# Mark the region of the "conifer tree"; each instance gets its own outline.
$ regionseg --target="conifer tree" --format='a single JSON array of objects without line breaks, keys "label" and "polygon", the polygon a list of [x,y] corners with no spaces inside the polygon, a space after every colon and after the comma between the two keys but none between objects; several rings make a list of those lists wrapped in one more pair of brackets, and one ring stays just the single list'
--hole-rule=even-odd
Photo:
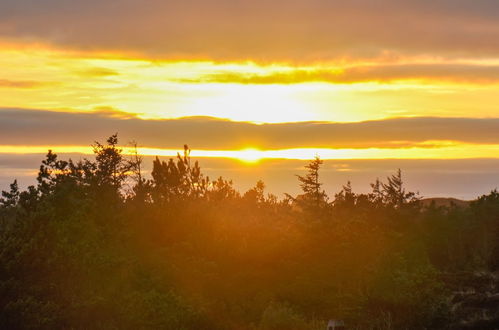
[{"label": "conifer tree", "polygon": [[319,172],[320,168],[323,162],[318,155],[309,163],[304,167],[309,171],[305,176],[297,175],[301,188],[304,193],[304,199],[314,207],[319,208],[322,204],[326,202],[327,197],[324,191],[321,190],[322,184],[319,179]]}]

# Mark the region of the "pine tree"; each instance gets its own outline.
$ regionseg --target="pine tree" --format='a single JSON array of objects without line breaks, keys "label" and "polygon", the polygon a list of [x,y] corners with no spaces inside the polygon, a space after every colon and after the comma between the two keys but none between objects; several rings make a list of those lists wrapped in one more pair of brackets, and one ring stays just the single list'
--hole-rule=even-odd
[{"label": "pine tree", "polygon": [[118,147],[118,139],[117,134],[114,134],[107,139],[107,146],[97,142],[93,145],[93,150],[95,154],[97,166],[96,175],[99,185],[108,185],[113,187],[116,189],[120,189],[127,176],[127,174],[130,170],[130,164],[123,158],[123,150]]},{"label": "pine tree", "polygon": [[323,163],[319,156],[317,156],[309,163],[305,167],[309,172],[304,176],[297,175],[301,188],[304,193],[304,198],[307,202],[312,204],[314,207],[319,208],[322,204],[326,202],[327,197],[324,191],[321,190],[322,184],[319,180],[319,173],[320,167]]},{"label": "pine tree", "polygon": [[406,192],[403,183],[401,170],[398,169],[397,173],[387,178],[388,182],[386,183],[381,183],[382,191],[384,199],[385,204],[396,208],[400,208],[405,205],[412,205],[418,202],[419,200],[416,193],[410,192]]},{"label": "pine tree", "polygon": [[17,180],[13,180],[15,181],[10,185],[10,191],[2,191],[0,201],[0,206],[7,208],[16,206],[18,204],[20,197],[20,193],[18,185]]}]

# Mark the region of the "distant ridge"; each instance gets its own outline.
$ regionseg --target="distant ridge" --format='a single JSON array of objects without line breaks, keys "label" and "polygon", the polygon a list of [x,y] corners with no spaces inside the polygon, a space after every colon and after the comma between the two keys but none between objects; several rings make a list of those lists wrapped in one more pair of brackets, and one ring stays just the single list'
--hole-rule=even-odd
[{"label": "distant ridge", "polygon": [[449,207],[453,205],[455,206],[464,208],[469,207],[471,201],[462,200],[454,198],[453,198],[434,197],[436,198],[425,198],[421,200],[422,205],[426,207],[430,206],[434,201],[436,207]]}]

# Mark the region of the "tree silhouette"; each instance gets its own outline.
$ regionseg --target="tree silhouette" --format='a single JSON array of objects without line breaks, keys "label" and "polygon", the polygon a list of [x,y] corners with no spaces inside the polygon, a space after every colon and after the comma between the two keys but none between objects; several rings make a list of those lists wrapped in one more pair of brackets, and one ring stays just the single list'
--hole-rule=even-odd
[{"label": "tree silhouette", "polygon": [[386,183],[381,183],[381,185],[384,201],[386,204],[395,208],[400,208],[407,205],[415,205],[419,200],[416,193],[412,192],[406,192],[403,183],[402,177],[402,173],[399,168],[395,174],[387,178],[388,182]]},{"label": "tree silhouette", "polygon": [[0,201],[0,207],[2,207],[7,208],[16,206],[18,204],[20,197],[20,191],[18,185],[17,180],[13,180],[15,181],[10,185],[10,190],[9,192],[5,191],[2,191]]},{"label": "tree silhouette", "polygon": [[114,134],[107,139],[107,146],[97,142],[93,145],[93,149],[96,160],[96,166],[95,175],[99,185],[107,185],[112,187],[115,189],[120,189],[132,167],[130,163],[126,161],[123,155],[123,149],[118,147],[118,138],[117,134]]},{"label": "tree silhouette", "polygon": [[153,163],[153,169],[151,173],[153,186],[153,195],[156,200],[163,203],[175,200],[190,198],[190,197],[197,198],[204,197],[208,191],[210,183],[209,178],[203,175],[197,161],[193,164],[191,163],[190,150],[187,145],[184,145],[184,149],[183,156],[178,152],[176,160],[170,159],[167,161],[161,161],[157,156]]},{"label": "tree silhouette", "polygon": [[319,172],[320,168],[323,162],[318,155],[311,162],[304,167],[308,170],[306,176],[297,175],[301,188],[304,193],[300,199],[300,203],[307,209],[314,209],[318,210],[322,207],[327,203],[327,196],[325,192],[321,189],[322,185],[319,179]]},{"label": "tree silhouette", "polygon": [[[341,318],[353,329],[446,329],[473,320],[497,324],[497,278],[499,247],[499,193],[494,191],[463,207],[420,207],[419,198],[404,187],[400,170],[383,182],[376,179],[369,194],[356,194],[348,181],[329,203],[319,176],[322,161],[317,157],[306,166],[306,174],[297,176],[303,193],[289,202],[265,193],[265,184],[260,180],[242,196],[234,187],[232,181],[221,177],[212,182],[203,174],[198,163],[191,160],[189,147],[169,160],[154,159],[150,180],[143,171],[142,159],[137,152],[127,159],[114,134],[104,143],[94,143],[95,157],[78,161],[62,160],[50,150],[40,166],[37,185],[21,191],[15,181],[0,197],[0,329],[64,329],[68,328],[137,329],[249,329],[262,330],[290,328],[304,330],[324,329],[330,317]],[[474,292],[466,302],[466,289]],[[473,301],[486,307],[471,308]],[[455,311],[466,312],[465,319]]]}]

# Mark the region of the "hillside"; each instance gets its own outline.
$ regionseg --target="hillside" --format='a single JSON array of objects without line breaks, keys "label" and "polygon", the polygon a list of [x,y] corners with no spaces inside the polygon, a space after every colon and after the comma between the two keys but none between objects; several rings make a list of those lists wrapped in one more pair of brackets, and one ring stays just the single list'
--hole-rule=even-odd
[{"label": "hillside", "polygon": [[421,200],[423,207],[427,207],[434,203],[436,207],[450,207],[454,205],[455,206],[463,208],[469,207],[471,201],[462,200],[454,198],[432,197],[434,198],[425,198]]}]

